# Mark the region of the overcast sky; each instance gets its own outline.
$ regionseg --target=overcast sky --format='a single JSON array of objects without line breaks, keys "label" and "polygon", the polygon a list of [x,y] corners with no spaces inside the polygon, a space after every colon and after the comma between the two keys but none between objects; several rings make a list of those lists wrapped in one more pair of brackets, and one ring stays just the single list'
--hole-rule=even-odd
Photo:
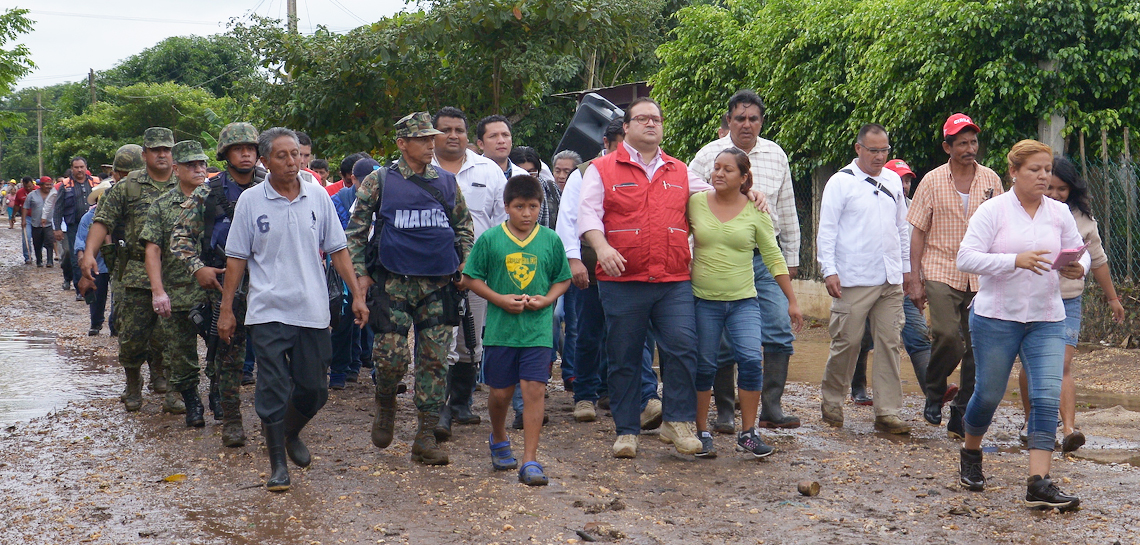
[{"label": "overcast sky", "polygon": [[[120,61],[154,45],[168,37],[191,35],[206,36],[226,31],[229,20],[235,17],[243,18],[252,13],[285,20],[287,0],[16,0],[4,0],[0,5],[0,12],[14,6],[29,9],[34,29],[31,33],[18,36],[15,42],[27,45],[36,69],[17,83],[17,88],[41,87],[63,82],[86,80],[89,68],[98,71],[109,69]],[[343,32],[406,9],[416,9],[414,3],[407,7],[403,0],[297,0],[298,28],[301,33],[310,33],[320,24],[336,32]]]}]

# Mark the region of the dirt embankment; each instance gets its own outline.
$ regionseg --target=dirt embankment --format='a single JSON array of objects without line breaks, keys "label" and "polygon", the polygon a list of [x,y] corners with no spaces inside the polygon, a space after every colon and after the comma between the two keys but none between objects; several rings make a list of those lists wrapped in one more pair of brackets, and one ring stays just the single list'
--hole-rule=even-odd
[{"label": "dirt embankment", "polygon": [[[762,462],[734,453],[729,436],[716,437],[720,457],[706,461],[678,455],[652,432],[642,435],[640,456],[630,461],[610,457],[614,426],[607,417],[593,423],[574,423],[571,398],[554,382],[548,398],[549,425],[545,428],[539,456],[552,480],[549,487],[534,489],[518,484],[514,473],[491,470],[486,443],[489,425],[457,426],[449,466],[426,468],[408,461],[414,414],[410,397],[400,396],[396,443],[384,452],[372,447],[367,433],[373,416],[371,389],[365,382],[331,394],[329,403],[303,433],[315,458],[309,470],[292,469],[294,488],[285,494],[269,494],[262,485],[268,463],[252,406],[252,387],[242,391],[248,446],[229,450],[220,445],[220,426],[211,420],[205,429],[185,429],[181,417],[159,414],[160,397],[148,392],[142,412],[125,414],[117,400],[121,378],[100,397],[71,405],[0,432],[0,543],[573,543],[593,540],[637,544],[672,543],[1140,543],[1139,471],[1130,464],[1106,464],[1056,455],[1052,474],[1064,489],[1083,498],[1083,510],[1064,514],[1028,511],[1021,506],[1027,457],[1015,440],[1021,417],[1012,403],[1001,408],[987,444],[986,471],[990,484],[986,493],[967,493],[957,486],[957,444],[945,439],[945,430],[921,423],[921,399],[908,395],[904,415],[916,428],[909,438],[873,433],[871,409],[846,404],[847,426],[837,431],[820,424],[817,378],[790,385],[785,406],[805,420],[802,428],[765,436],[779,451]],[[118,378],[112,338],[86,336],[86,309],[60,288],[60,271],[20,265],[18,232],[0,228],[0,316],[7,329],[52,331],[69,356]],[[1116,408],[1081,414],[1091,450],[1120,447],[1140,436],[1135,413]],[[1083,362],[1077,379],[1130,401],[1136,392],[1125,384],[1137,360],[1130,351]],[[824,340],[819,329],[803,334],[793,365],[812,367]],[[822,492],[813,498],[798,495],[796,482],[819,481]],[[486,418],[485,393],[476,394],[476,410]],[[520,433],[511,435],[521,449]]]}]

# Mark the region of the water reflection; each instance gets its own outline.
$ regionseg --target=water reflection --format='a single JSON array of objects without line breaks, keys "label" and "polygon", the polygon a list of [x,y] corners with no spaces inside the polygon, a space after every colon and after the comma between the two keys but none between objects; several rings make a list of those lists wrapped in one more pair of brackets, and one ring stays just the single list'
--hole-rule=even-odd
[{"label": "water reflection", "polygon": [[0,425],[6,426],[47,414],[51,410],[63,407],[68,401],[104,396],[110,393],[115,379],[104,371],[98,369],[87,359],[64,354],[56,344],[52,334],[41,332],[22,332],[0,331]]}]

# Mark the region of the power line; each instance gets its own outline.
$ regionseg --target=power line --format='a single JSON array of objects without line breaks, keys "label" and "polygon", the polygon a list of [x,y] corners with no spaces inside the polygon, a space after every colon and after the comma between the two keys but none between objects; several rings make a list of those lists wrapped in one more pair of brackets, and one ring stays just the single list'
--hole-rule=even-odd
[{"label": "power line", "polygon": [[156,22],[163,23],[171,23],[195,25],[203,25],[216,26],[221,23],[217,21],[210,22],[204,21],[195,21],[179,19],[170,19],[143,17],[136,17],[115,15],[74,13],[39,10],[29,10],[29,13],[33,14],[88,18],[102,19],[120,21]]},{"label": "power line", "polygon": [[369,24],[369,22],[352,12],[337,0],[328,0],[333,4],[339,8],[347,14],[361,22],[363,24]]}]

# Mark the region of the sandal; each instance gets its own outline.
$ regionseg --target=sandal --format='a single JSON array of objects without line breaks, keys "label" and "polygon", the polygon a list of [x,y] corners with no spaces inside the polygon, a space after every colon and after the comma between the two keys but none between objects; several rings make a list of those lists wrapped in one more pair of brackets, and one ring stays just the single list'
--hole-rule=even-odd
[{"label": "sandal", "polygon": [[544,486],[548,484],[548,477],[543,473],[543,468],[538,462],[532,461],[523,464],[518,473],[519,482],[531,486]]},{"label": "sandal", "polygon": [[493,432],[488,438],[491,455],[493,468],[499,471],[513,469],[518,467],[518,462],[513,456],[510,446],[511,444],[509,438],[502,442],[496,444],[493,440]]}]

